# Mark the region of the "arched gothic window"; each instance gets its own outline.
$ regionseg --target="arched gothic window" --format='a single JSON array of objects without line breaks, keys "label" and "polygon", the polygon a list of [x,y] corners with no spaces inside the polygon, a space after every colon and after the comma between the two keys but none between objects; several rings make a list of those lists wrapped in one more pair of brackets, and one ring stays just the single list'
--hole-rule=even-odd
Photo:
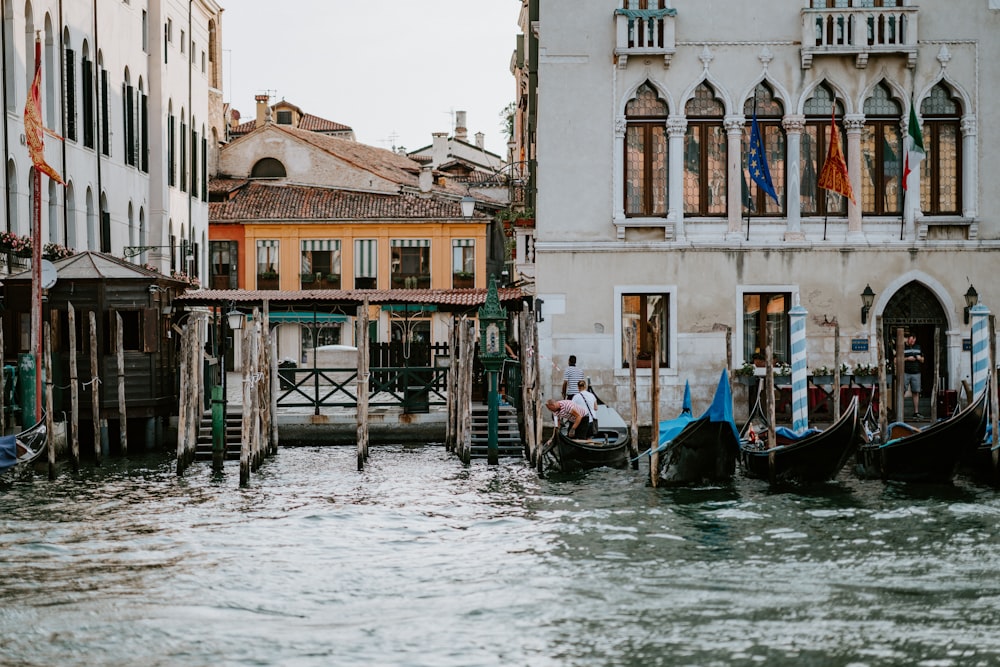
[{"label": "arched gothic window", "polygon": [[684,215],[697,216],[725,216],[727,212],[727,139],[724,124],[724,106],[710,86],[703,82],[696,89],[693,97],[686,103],[685,110],[688,122],[684,143]]},{"label": "arched gothic window", "polygon": [[[743,136],[743,187],[747,189],[741,199],[751,215],[783,215],[785,211],[785,194],[786,190],[785,163],[786,145],[784,129],[782,125],[783,107],[768,84],[762,82],[757,85],[753,95],[744,103],[744,114],[748,121]],[[775,192],[780,203],[776,202],[750,179],[747,169],[751,128],[750,121],[753,117],[755,105],[758,127],[764,147],[768,166]],[[752,202],[752,208],[745,205]]]},{"label": "arched gothic window", "polygon": [[961,162],[961,139],[960,122],[962,114],[961,106],[944,84],[938,83],[921,103],[922,133],[926,156],[921,165],[920,197],[921,209],[925,214],[933,215],[960,214],[962,205],[961,198],[962,181]]},{"label": "arched gothic window", "polygon": [[667,147],[665,123],[668,111],[667,106],[657,95],[648,82],[640,86],[635,97],[626,104],[625,162],[625,216],[665,216],[667,211]]},{"label": "arched gothic window", "polygon": [[901,106],[892,96],[885,82],[878,84],[864,104],[865,124],[861,140],[861,166],[862,176],[861,201],[863,213],[871,215],[898,215],[902,212],[903,190],[901,182],[903,150],[901,124]]},{"label": "arched gothic window", "polygon": [[843,125],[844,107],[841,101],[837,100],[835,110],[834,105],[835,94],[826,83],[822,83],[814,90],[812,96],[806,101],[803,110],[807,120],[801,137],[800,156],[801,177],[800,186],[800,203],[802,216],[847,216],[847,197],[818,188],[817,184],[818,178],[830,150],[831,120],[835,115],[838,126],[840,146],[846,157],[846,145]]}]

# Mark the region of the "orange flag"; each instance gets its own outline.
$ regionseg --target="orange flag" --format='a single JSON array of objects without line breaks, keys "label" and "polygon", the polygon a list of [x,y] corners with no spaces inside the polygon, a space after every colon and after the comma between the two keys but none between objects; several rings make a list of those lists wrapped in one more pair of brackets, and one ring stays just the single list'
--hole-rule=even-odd
[{"label": "orange flag", "polygon": [[856,203],[854,197],[848,174],[848,170],[841,147],[838,129],[835,120],[835,110],[831,120],[830,142],[826,159],[819,175],[817,185],[821,188],[838,193],[850,199],[852,203]]},{"label": "orange flag", "polygon": [[41,81],[41,67],[40,50],[36,44],[35,73],[24,111],[24,117],[25,135],[30,157],[36,169],[63,185],[63,181],[57,171],[45,162],[43,135],[45,130],[41,115],[40,85]]}]

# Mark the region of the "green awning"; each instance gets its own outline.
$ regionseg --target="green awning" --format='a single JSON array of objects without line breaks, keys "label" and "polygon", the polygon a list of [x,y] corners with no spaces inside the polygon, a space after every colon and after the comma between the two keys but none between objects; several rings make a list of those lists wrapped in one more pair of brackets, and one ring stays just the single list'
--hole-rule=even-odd
[{"label": "green awning", "polygon": [[348,316],[336,313],[303,311],[270,311],[268,320],[272,323],[297,323],[310,324],[314,322],[319,323],[335,323],[348,321]]},{"label": "green awning", "polygon": [[384,304],[380,305],[380,309],[385,311],[400,312],[434,312],[438,310],[437,305],[433,304],[406,303],[402,304]]}]

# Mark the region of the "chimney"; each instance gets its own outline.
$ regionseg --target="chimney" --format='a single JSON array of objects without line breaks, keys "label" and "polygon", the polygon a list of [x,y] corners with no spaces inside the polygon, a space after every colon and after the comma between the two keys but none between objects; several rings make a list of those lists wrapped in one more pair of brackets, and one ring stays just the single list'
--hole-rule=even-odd
[{"label": "chimney", "polygon": [[421,192],[425,193],[430,191],[433,183],[432,167],[429,165],[424,165],[421,169],[418,179],[419,188]]},{"label": "chimney", "polygon": [[481,150],[485,150],[484,143],[484,138],[485,136],[483,132],[477,132],[475,135],[475,145]]},{"label": "chimney", "polygon": [[436,167],[447,160],[449,151],[449,141],[446,133],[440,132],[436,132],[432,134],[432,143],[431,166]]},{"label": "chimney", "polygon": [[467,111],[455,111],[455,121],[456,123],[454,135],[456,139],[463,141],[467,141],[467,130],[466,123]]},{"label": "chimney", "polygon": [[260,94],[255,96],[256,106],[256,120],[255,127],[259,128],[265,124],[269,119],[269,96],[266,94]]}]

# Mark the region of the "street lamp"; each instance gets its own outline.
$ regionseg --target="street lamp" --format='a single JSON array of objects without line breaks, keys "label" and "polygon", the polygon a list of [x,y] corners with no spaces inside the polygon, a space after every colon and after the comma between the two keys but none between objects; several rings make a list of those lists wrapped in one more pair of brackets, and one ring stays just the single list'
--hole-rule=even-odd
[{"label": "street lamp", "polygon": [[465,195],[460,201],[461,210],[463,218],[469,218],[473,217],[476,201],[471,195]]},{"label": "street lamp", "polygon": [[506,323],[507,313],[500,303],[495,276],[491,275],[484,305],[478,311],[480,330],[480,357],[484,368],[487,372],[488,388],[488,465],[498,465],[498,416],[499,410],[498,377],[506,352]]},{"label": "street lamp", "polygon": [[970,286],[964,296],[966,304],[964,311],[964,323],[968,324],[970,320],[970,309],[978,304],[978,294],[973,285],[970,282]]},{"label": "street lamp", "polygon": [[860,295],[862,299],[861,320],[861,324],[866,324],[868,315],[874,301],[875,294],[869,284],[867,284],[864,290]]}]

